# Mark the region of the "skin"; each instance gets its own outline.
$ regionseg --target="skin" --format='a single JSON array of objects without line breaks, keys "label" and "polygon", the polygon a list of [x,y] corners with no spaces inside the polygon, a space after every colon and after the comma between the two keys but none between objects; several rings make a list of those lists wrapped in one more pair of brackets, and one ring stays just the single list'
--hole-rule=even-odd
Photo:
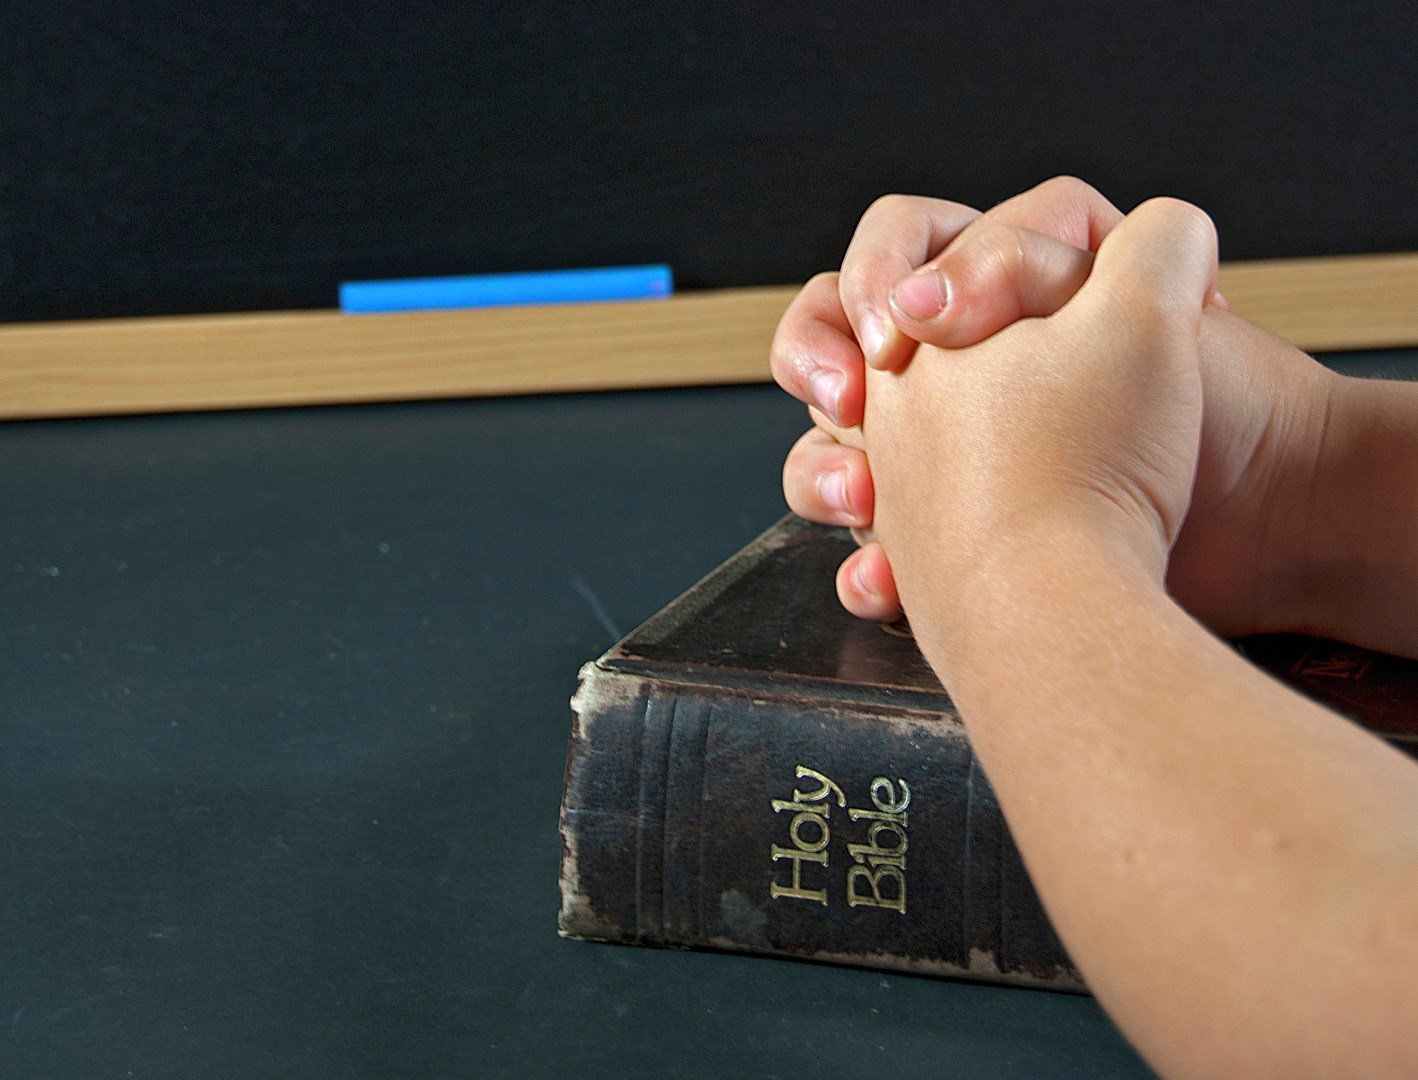
[{"label": "skin", "polygon": [[[1218,620],[1354,619],[1357,603],[1337,594],[1396,571],[1398,586],[1360,598],[1385,612],[1411,601],[1411,560],[1415,500],[1402,482],[1418,452],[1418,398],[1336,383],[1326,374],[1291,398],[1289,354],[1207,355],[1209,344],[1238,330],[1215,302],[1215,232],[1194,206],[1156,199],[1113,224],[1087,255],[1087,273],[1049,314],[1008,321],[976,343],[942,350],[931,345],[863,372],[859,446],[843,447],[824,425],[790,473],[800,480],[812,453],[870,464],[868,509],[853,522],[874,528],[873,542],[925,655],[957,703],[1046,908],[1099,1000],[1152,1065],[1165,1075],[1399,1076],[1418,1073],[1411,1019],[1418,1011],[1418,767],[1383,742],[1260,674],[1230,650],[1178,602],[1176,564],[1187,542],[1216,545],[1211,560],[1251,591],[1234,609],[1199,583],[1195,600]],[[1042,295],[1068,255],[1024,236],[1015,280]],[[1282,545],[1284,524],[1329,501],[1366,512]],[[1230,528],[1270,528],[1269,548],[1285,548],[1275,566]],[[1229,480],[1207,511],[1207,468]],[[1377,637],[1406,635],[1397,617]]]},{"label": "skin", "polygon": [[[1408,557],[1418,539],[1418,499],[1395,499],[1408,490],[1406,463],[1418,459],[1418,440],[1406,418],[1418,414],[1418,385],[1340,378],[1284,341],[1227,312],[1213,289],[1199,340],[1204,409],[1196,488],[1169,564],[1168,588],[1189,612],[1223,635],[1289,629],[1326,635],[1405,655],[1418,655],[1418,625],[1405,616],[1418,605],[1418,562]],[[1046,317],[1064,305],[1086,279],[1093,262],[1091,250],[1121,219],[1121,213],[1082,181],[1059,177],[983,214],[938,200],[893,196],[875,203],[859,225],[840,274],[815,277],[788,309],[775,337],[771,364],[781,386],[813,405],[814,427],[789,454],[783,484],[790,507],[809,520],[852,527],[870,541],[875,492],[859,428],[865,397],[867,361],[853,334],[870,307],[895,319],[875,363],[882,370],[902,370],[920,342],[951,349],[976,344],[1020,318]],[[864,618],[888,618],[900,611],[892,569],[879,545],[869,543],[842,567],[837,587],[844,606]],[[945,278],[952,301],[935,319],[913,320],[891,304],[891,290],[908,261],[928,259],[917,274]],[[838,423],[811,397],[824,369],[839,382]]]}]

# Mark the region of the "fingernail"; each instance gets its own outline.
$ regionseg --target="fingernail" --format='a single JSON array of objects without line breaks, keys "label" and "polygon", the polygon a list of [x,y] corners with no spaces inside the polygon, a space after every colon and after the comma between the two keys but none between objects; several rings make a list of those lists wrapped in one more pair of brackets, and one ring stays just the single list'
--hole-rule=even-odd
[{"label": "fingernail", "polygon": [[945,307],[948,301],[948,294],[943,276],[931,268],[923,268],[893,285],[889,293],[889,300],[895,308],[909,319],[923,321],[937,316]]},{"label": "fingernail", "polygon": [[820,478],[818,486],[819,494],[825,504],[835,511],[848,516],[852,514],[848,494],[846,469],[838,469]]},{"label": "fingernail", "polygon": [[1212,289],[1211,301],[1213,305],[1224,311],[1231,311],[1230,303],[1218,289]]},{"label": "fingernail", "polygon": [[835,370],[823,369],[813,374],[810,381],[810,392],[814,405],[835,423],[840,424],[840,400],[845,380],[843,373]]},{"label": "fingernail", "polygon": [[885,325],[881,319],[874,315],[867,315],[864,320],[861,331],[861,345],[865,359],[870,364],[873,358],[880,353],[885,343],[886,337]]}]

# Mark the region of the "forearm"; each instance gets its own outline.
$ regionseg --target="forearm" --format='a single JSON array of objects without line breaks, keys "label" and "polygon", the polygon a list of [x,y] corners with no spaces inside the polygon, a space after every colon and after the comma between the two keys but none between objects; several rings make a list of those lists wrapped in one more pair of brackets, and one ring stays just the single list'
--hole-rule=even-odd
[{"label": "forearm", "polygon": [[[965,593],[933,598],[940,581],[910,582],[912,628],[957,701],[1037,886],[1067,946],[1100,999],[1151,1060],[1167,1071],[1231,1075],[1352,1069],[1355,1051],[1379,1054],[1372,1064],[1393,1068],[1410,1037],[1399,1021],[1418,1010],[1410,974],[1418,960],[1418,927],[1392,928],[1394,888],[1406,906],[1418,883],[1418,770],[1403,756],[1257,673],[1177,608],[1154,582],[1154,571],[1122,551],[1056,533],[1001,545]],[[1374,1030],[1339,1029],[1323,1022],[1333,995],[1364,996],[1367,1007],[1349,1013]],[[1374,935],[1388,935],[1376,959]]]}]

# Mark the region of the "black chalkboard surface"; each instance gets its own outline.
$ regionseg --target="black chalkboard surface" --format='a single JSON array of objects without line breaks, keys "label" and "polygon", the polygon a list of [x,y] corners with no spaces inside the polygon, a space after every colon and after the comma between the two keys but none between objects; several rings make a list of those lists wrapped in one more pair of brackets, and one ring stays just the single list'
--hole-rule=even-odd
[{"label": "black chalkboard surface", "polygon": [[1160,193],[1196,200],[1217,218],[1226,259],[1418,248],[1418,131],[1411,5],[1394,0],[1124,6],[1024,0],[887,6],[801,0],[769,5],[611,5],[280,2],[262,5],[12,0],[0,7],[0,53],[7,82],[0,100],[0,319],[28,319],[333,305],[339,280],[669,261],[682,288],[794,282],[838,261],[857,216],[876,195],[905,189],[989,205],[1057,172],[1079,173],[1123,206]]}]

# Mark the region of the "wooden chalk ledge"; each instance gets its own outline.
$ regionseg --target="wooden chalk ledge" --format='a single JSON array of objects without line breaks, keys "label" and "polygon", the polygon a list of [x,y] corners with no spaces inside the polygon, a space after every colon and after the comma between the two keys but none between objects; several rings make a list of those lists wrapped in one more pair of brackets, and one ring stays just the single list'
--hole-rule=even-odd
[{"label": "wooden chalk ledge", "polygon": [[[360,316],[320,311],[51,322],[0,326],[0,419],[175,411],[758,382],[768,380],[767,350],[774,326],[797,288],[787,286],[691,293],[657,301]],[[1219,284],[1234,310],[1311,352],[1418,346],[1418,253],[1226,263]]]}]

